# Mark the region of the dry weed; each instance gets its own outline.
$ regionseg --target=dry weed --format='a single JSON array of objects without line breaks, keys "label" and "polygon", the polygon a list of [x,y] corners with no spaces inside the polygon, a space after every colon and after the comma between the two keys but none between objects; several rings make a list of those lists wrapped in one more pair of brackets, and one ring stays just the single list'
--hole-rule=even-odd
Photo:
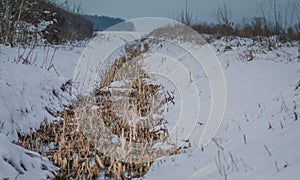
[{"label": "dry weed", "polygon": [[[167,123],[163,116],[165,106],[170,102],[174,103],[172,97],[167,96],[162,93],[160,85],[154,85],[147,82],[148,76],[143,70],[138,62],[142,59],[140,55],[148,50],[147,45],[143,45],[143,51],[140,44],[128,46],[126,55],[116,60],[103,74],[99,87],[89,96],[78,96],[77,101],[73,103],[74,109],[58,114],[63,120],[53,122],[49,124],[44,121],[38,131],[28,135],[19,135],[19,140],[18,144],[28,149],[38,152],[47,157],[56,165],[60,167],[59,178],[68,179],[72,178],[79,179],[94,179],[100,176],[116,179],[127,179],[141,177],[148,171],[153,161],[158,158],[167,155],[179,153],[179,150],[172,144],[167,142],[168,134]],[[159,148],[155,147],[156,143],[164,142],[169,148]]]}]

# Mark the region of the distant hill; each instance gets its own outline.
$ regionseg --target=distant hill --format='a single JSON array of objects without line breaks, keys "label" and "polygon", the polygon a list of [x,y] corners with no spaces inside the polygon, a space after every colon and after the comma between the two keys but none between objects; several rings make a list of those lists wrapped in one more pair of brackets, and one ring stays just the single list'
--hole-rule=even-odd
[{"label": "distant hill", "polygon": [[[125,20],[120,18],[116,18],[104,16],[90,15],[84,15],[84,19],[85,18],[93,23],[93,30],[96,31],[103,31],[109,29],[107,28],[111,28],[111,30],[115,30],[130,31],[134,31],[135,29],[135,28],[134,24],[129,22],[125,22]],[[118,23],[118,26],[114,26],[117,25]]]}]

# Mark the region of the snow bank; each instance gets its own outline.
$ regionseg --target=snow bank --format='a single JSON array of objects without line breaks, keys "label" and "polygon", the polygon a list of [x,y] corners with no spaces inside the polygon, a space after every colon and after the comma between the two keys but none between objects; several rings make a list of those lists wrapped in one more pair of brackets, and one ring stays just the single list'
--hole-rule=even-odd
[{"label": "snow bank", "polygon": [[[11,143],[13,141],[17,141],[18,137],[18,133],[28,134],[36,130],[40,127],[40,123],[45,120],[50,122],[55,119],[47,112],[46,107],[54,111],[61,110],[70,103],[71,98],[69,89],[64,90],[60,87],[70,79],[72,79],[74,68],[81,53],[84,48],[64,47],[36,47],[30,54],[30,49],[12,48],[0,45],[0,113],[0,179],[10,178],[11,179],[42,179],[53,178],[55,173],[58,169],[46,158],[41,156],[37,153],[29,151]],[[30,64],[22,64],[23,58],[28,57]]]},{"label": "snow bank", "polygon": [[24,149],[10,142],[5,135],[1,134],[0,135],[0,179],[52,179],[55,175],[58,168],[53,165],[47,158],[43,157],[37,153],[30,151]]}]

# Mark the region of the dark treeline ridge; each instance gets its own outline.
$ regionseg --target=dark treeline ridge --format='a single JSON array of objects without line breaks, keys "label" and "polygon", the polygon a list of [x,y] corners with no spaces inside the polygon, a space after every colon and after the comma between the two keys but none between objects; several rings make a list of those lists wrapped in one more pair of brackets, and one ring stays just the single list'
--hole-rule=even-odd
[{"label": "dark treeline ridge", "polygon": [[300,2],[296,0],[292,0],[287,2],[278,0],[259,0],[257,5],[257,9],[252,10],[257,13],[255,16],[248,18],[243,18],[242,22],[235,22],[232,20],[230,8],[224,2],[222,6],[218,6],[212,14],[217,23],[197,23],[197,19],[193,18],[193,13],[187,8],[179,14],[178,13],[177,20],[191,27],[198,32],[202,34],[208,34],[213,35],[217,38],[225,37],[227,42],[228,36],[236,36],[250,38],[255,39],[259,41],[267,41],[269,47],[273,46],[272,44],[275,38],[275,42],[298,41],[300,40]]},{"label": "dark treeline ridge", "polygon": [[294,27],[290,27],[286,29],[280,28],[279,34],[278,32],[277,32],[275,27],[270,25],[270,26],[265,27],[262,23],[262,18],[258,17],[248,21],[247,21],[243,24],[237,24],[233,26],[227,27],[223,24],[217,24],[199,23],[191,25],[192,28],[198,32],[202,34],[206,34],[215,35],[218,39],[227,35],[232,36],[236,36],[248,38],[253,38],[257,39],[261,41],[266,37],[277,36],[278,40],[281,41],[285,41],[300,40],[300,23],[294,25]]},{"label": "dark treeline ridge", "polygon": [[93,34],[93,30],[92,23],[84,18],[80,15],[72,12],[67,11],[57,5],[53,2],[48,0],[1,0],[0,5],[0,43],[13,46],[17,44],[22,44],[22,45],[39,43],[37,42],[42,39],[51,44],[61,44],[70,41],[82,40],[91,37]]},{"label": "dark treeline ridge", "polygon": [[96,31],[102,31],[110,29],[113,30],[117,30],[130,31],[134,31],[135,29],[135,28],[134,24],[129,22],[125,22],[125,20],[120,18],[115,18],[106,16],[88,15],[84,15],[84,19],[85,18],[93,23],[93,30]]}]

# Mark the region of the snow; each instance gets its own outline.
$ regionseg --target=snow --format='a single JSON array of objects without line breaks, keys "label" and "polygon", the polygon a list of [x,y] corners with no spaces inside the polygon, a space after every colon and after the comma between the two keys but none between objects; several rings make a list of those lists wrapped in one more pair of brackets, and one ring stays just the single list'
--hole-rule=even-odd
[{"label": "snow", "polygon": [[5,135],[1,134],[0,135],[0,179],[42,179],[40,178],[46,179],[53,178],[56,173],[58,168],[51,164],[51,162],[46,158],[38,154],[38,153],[26,150],[10,142]]},{"label": "snow", "polygon": [[[256,52],[253,61],[249,62],[241,61],[239,57],[241,52],[250,50],[246,45],[242,47],[233,47],[233,51],[221,52],[216,50],[222,47],[221,42],[217,41],[212,44],[220,46],[218,48],[214,48],[223,67],[225,75],[227,90],[228,94],[225,115],[222,124],[215,139],[216,143],[212,142],[202,150],[197,147],[198,141],[202,131],[201,126],[197,126],[190,138],[193,146],[186,153],[174,156],[167,157],[157,160],[146,175],[144,179],[296,179],[300,175],[298,171],[300,164],[299,160],[300,156],[299,152],[300,144],[298,140],[300,137],[299,129],[300,127],[299,120],[295,121],[294,111],[299,115],[300,91],[294,91],[300,76],[300,65],[296,58],[297,56],[297,47],[284,47],[263,53]],[[218,161],[218,152],[221,155]]]},{"label": "snow", "polygon": [[[300,119],[295,120],[295,113],[300,115],[300,91],[295,89],[300,77],[300,63],[297,57],[297,46],[283,44],[276,49],[269,51],[261,45],[244,38],[231,39],[232,50],[224,51],[225,43],[222,39],[210,43],[212,50],[219,60],[225,76],[227,92],[226,110],[221,126],[215,138],[205,147],[199,149],[199,141],[209,116],[211,101],[210,83],[203,69],[198,65],[190,64],[189,68],[193,75],[197,74],[193,80],[194,84],[198,89],[200,107],[193,107],[200,109],[199,116],[189,133],[185,133],[189,138],[191,148],[186,149],[184,153],[157,159],[143,179],[226,179],[261,179],[297,179],[300,175],[299,171],[300,165],[300,144],[299,137]],[[18,62],[18,56],[22,53],[22,49],[0,46],[0,178],[32,179],[52,177],[58,169],[46,158],[36,153],[24,149],[12,143],[17,140],[17,132],[27,134],[37,129],[42,121],[46,120],[51,121],[55,119],[45,110],[46,106],[56,111],[61,109],[68,105],[72,98],[68,91],[63,91],[60,86],[74,77],[74,83],[81,81],[87,82],[73,90],[77,92],[90,92],[97,82],[97,77],[89,77],[85,74],[80,73],[87,69],[87,63],[95,72],[106,67],[99,68],[99,64],[110,61],[119,56],[122,50],[122,44],[127,41],[140,38],[144,34],[117,32],[98,33],[95,38],[97,43],[88,45],[102,48],[101,52],[91,53],[84,51],[84,47],[62,46],[36,47],[30,57],[31,64],[27,65]],[[181,104],[177,87],[173,82],[156,75],[152,82],[165,85],[165,91],[175,91],[175,106],[169,106],[165,115],[169,122],[169,128],[175,127],[177,122],[173,122],[181,108]],[[168,57],[158,56],[145,56],[144,67],[159,70],[151,58],[158,59],[177,57],[182,58],[182,63],[188,65],[190,56],[179,50],[165,43],[168,50],[159,52],[164,55],[169,51]],[[191,50],[197,55],[200,49],[192,44],[182,43],[181,46]],[[114,82],[112,86],[122,86],[124,82]],[[186,73],[183,81],[190,80],[189,72]],[[152,50],[157,51],[160,46],[152,46]],[[103,61],[90,62],[94,58]],[[84,56],[85,52],[92,56]],[[116,51],[116,47],[121,49],[120,51]],[[189,98],[194,96],[185,95]]]},{"label": "snow", "polygon": [[[94,37],[88,45],[86,49],[81,56],[75,69],[74,74],[74,79],[77,83],[75,85],[72,90],[74,96],[78,94],[87,94],[91,92],[99,82],[99,78],[101,77],[101,73],[109,66],[111,65],[116,58],[121,56],[124,51],[124,46],[126,42],[141,38],[143,34],[142,33],[124,32],[113,32],[99,32],[96,37]],[[96,72],[100,72],[100,74]]]},{"label": "snow", "polygon": [[[0,71],[0,163],[0,179],[7,178],[13,179],[17,176],[17,179],[33,179],[53,177],[53,172],[56,172],[58,169],[52,165],[47,158],[43,157],[36,153],[24,149],[10,142],[17,141],[18,133],[28,134],[38,129],[43,120],[50,122],[55,119],[47,112],[45,107],[52,109],[54,111],[60,110],[71,103],[71,97],[68,91],[63,91],[60,86],[73,77],[72,72],[81,53],[84,48],[63,47],[36,47],[33,51],[33,56],[29,56],[29,59],[32,64],[28,65],[22,64],[23,59],[19,62],[19,53],[24,51],[20,48],[11,48],[0,45],[1,52]],[[42,164],[44,165],[47,170],[41,170]],[[26,170],[19,165],[23,163]],[[53,53],[55,58],[51,60]],[[53,67],[47,70],[52,64]],[[27,49],[26,53],[30,52]]]},{"label": "snow", "polygon": [[[39,128],[41,121],[46,120],[50,121],[53,117],[45,111],[45,106],[55,111],[56,111],[68,105],[71,99],[68,91],[64,91],[60,88],[67,80],[72,79],[72,75],[68,69],[73,69],[80,54],[77,54],[72,51],[60,49],[56,50],[58,51],[55,59],[50,64],[50,59],[45,58],[45,52],[43,47],[39,47],[35,50],[35,54],[37,61],[30,65],[26,65],[19,63],[14,63],[16,58],[14,53],[18,52],[18,48],[8,48],[8,53],[5,52],[0,55],[5,60],[1,63],[0,72],[0,85],[1,102],[0,107],[1,111],[0,124],[1,124],[0,131],[4,134],[11,140],[17,140],[17,132],[23,133],[27,134]],[[53,68],[47,69],[49,68],[53,63]]]}]

